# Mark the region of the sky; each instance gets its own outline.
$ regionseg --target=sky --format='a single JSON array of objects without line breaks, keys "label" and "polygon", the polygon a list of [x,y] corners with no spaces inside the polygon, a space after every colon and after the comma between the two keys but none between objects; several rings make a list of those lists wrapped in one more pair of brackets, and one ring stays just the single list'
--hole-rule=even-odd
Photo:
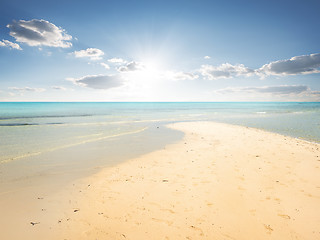
[{"label": "sky", "polygon": [[114,102],[143,101],[314,101],[320,101],[320,1],[271,0],[267,1],[238,1],[234,0],[224,1],[173,1],[140,1],[136,0],[92,1],[32,1],[0,0],[0,101],[110,101]]}]

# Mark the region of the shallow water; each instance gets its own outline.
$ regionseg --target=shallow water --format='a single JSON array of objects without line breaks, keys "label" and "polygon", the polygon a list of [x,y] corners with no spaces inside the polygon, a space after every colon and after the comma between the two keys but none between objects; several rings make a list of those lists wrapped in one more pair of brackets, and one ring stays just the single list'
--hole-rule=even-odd
[{"label": "shallow water", "polygon": [[146,153],[163,148],[168,144],[179,141],[183,137],[183,133],[166,128],[165,124],[183,121],[216,121],[258,128],[308,140],[320,142],[320,103],[0,103],[0,200],[9,203],[13,200],[40,195],[47,195],[59,190],[75,180],[92,174],[102,168],[111,166]]},{"label": "shallow water", "polygon": [[299,138],[320,142],[320,103],[0,103],[0,163],[6,163],[12,161],[40,155],[46,153],[88,143],[98,142],[107,139],[118,137],[126,138],[130,135],[141,134],[150,128],[172,122],[185,121],[209,120],[230,123],[259,128]]}]

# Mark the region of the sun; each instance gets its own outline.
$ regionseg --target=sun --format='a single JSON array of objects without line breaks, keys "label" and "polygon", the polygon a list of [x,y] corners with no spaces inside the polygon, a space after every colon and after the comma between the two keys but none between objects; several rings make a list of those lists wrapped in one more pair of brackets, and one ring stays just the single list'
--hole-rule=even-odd
[{"label": "sun", "polygon": [[145,61],[138,62],[136,63],[136,67],[135,71],[131,71],[128,75],[128,78],[133,81],[138,82],[143,82],[141,83],[148,82],[154,82],[158,80],[163,76],[161,66],[158,61],[152,60],[143,60]]}]

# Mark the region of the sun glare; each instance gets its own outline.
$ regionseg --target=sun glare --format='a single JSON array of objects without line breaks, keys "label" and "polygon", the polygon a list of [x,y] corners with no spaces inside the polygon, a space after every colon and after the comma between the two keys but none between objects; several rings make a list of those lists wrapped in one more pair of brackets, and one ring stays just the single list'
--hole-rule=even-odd
[{"label": "sun glare", "polygon": [[130,73],[128,77],[136,82],[152,82],[156,81],[163,75],[162,73],[161,66],[157,61],[153,60],[146,60],[141,62],[141,65],[137,71],[134,71]]}]

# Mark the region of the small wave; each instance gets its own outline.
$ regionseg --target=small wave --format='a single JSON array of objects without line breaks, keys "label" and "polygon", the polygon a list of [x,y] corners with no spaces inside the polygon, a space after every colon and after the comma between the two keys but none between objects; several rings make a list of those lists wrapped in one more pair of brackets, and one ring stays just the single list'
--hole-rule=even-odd
[{"label": "small wave", "polygon": [[[185,116],[190,116],[194,117],[203,116],[205,114],[188,114]],[[183,114],[182,116],[184,116]]]},{"label": "small wave", "polygon": [[255,112],[258,114],[266,114],[268,112]]},{"label": "small wave", "polygon": [[52,122],[54,123],[42,123],[44,124],[36,123],[0,123],[0,127],[15,127],[19,126],[21,127],[26,126],[30,126],[45,125],[60,125],[64,123],[56,122]]},{"label": "small wave", "polygon": [[86,117],[93,116],[95,115],[85,114],[77,114],[75,115],[43,115],[27,116],[20,116],[4,117],[0,117],[0,120],[7,120],[24,119],[29,119],[46,118],[59,118],[76,117]]},{"label": "small wave", "polygon": [[2,160],[0,160],[0,164],[6,163],[16,160],[27,157],[31,157],[34,156],[39,155],[43,152],[32,152],[30,153],[29,153],[22,155],[14,157],[9,158]]},{"label": "small wave", "polygon": [[25,126],[36,125],[40,125],[36,123],[7,123],[5,124],[0,124],[0,126],[8,126],[12,127],[13,126]]}]

